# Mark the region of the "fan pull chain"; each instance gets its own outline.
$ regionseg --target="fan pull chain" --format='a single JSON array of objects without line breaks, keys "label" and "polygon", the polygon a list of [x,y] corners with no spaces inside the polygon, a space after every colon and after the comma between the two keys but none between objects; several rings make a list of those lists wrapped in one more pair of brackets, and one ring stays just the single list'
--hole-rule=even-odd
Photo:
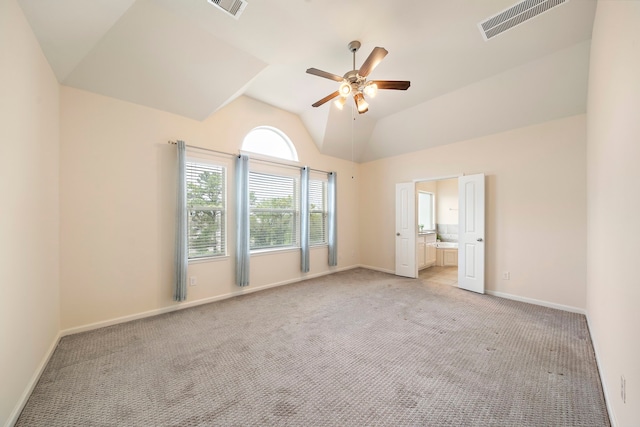
[{"label": "fan pull chain", "polygon": [[[354,133],[355,119],[356,121],[355,114],[355,108],[353,104],[352,107],[352,120],[351,133],[352,139],[351,144],[351,148],[352,154],[351,152],[352,162],[352,181],[354,178],[355,163],[354,160]],[[355,57],[355,52],[354,54],[354,59]]]}]

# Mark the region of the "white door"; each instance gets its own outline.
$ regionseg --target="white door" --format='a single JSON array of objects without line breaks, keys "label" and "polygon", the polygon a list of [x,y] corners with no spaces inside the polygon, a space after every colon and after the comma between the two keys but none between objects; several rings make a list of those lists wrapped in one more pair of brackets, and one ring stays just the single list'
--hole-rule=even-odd
[{"label": "white door", "polygon": [[458,183],[459,191],[459,228],[458,269],[458,287],[480,293],[485,293],[484,274],[485,242],[485,178],[484,174],[461,176]]},{"label": "white door", "polygon": [[395,249],[396,253],[395,274],[401,276],[413,278],[417,277],[416,250],[416,214],[415,185],[412,181],[411,183],[402,183],[396,184],[396,226]]}]

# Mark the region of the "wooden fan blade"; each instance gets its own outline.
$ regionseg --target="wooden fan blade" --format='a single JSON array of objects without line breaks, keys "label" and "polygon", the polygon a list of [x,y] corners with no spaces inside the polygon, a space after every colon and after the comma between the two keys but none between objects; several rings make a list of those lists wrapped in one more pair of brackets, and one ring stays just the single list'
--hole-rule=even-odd
[{"label": "wooden fan blade", "polygon": [[375,80],[370,83],[375,83],[379,89],[403,90],[407,90],[410,86],[410,81],[401,81],[379,80]]},{"label": "wooden fan blade", "polygon": [[339,91],[336,91],[318,101],[315,103],[311,105],[314,107],[318,107],[331,100],[335,98],[340,95]]},{"label": "wooden fan blade", "polygon": [[330,73],[314,68],[310,68],[306,70],[307,73],[325,78],[339,82],[343,82],[344,78],[340,76]]},{"label": "wooden fan blade", "polygon": [[365,77],[369,75],[388,53],[388,51],[381,47],[375,47],[369,56],[362,65],[358,73],[360,76]]}]

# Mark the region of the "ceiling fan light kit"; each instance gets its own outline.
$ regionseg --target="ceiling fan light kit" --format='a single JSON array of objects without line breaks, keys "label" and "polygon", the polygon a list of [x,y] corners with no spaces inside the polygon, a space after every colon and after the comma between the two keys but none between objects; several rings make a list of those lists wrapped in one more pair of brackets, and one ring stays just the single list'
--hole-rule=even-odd
[{"label": "ceiling fan light kit", "polygon": [[368,82],[364,89],[364,93],[368,96],[372,98],[376,96],[378,88],[376,83],[372,81]]},{"label": "ceiling fan light kit", "polygon": [[343,110],[344,106],[346,103],[347,96],[342,96],[340,97],[334,101],[335,106],[340,110]]},{"label": "ceiling fan light kit", "polygon": [[346,97],[352,92],[352,89],[351,84],[345,81],[340,86],[339,91],[341,96]]},{"label": "ceiling fan light kit", "polygon": [[368,111],[368,104],[364,98],[364,94],[371,98],[375,96],[378,89],[397,90],[407,90],[410,86],[410,81],[389,81],[385,80],[371,81],[367,81],[367,77],[377,66],[384,58],[388,54],[387,50],[381,47],[375,47],[368,57],[359,69],[355,69],[355,55],[361,46],[360,41],[353,41],[348,44],[348,49],[353,55],[353,70],[346,72],[343,77],[314,68],[307,69],[307,73],[332,80],[340,83],[338,90],[313,104],[312,107],[318,107],[339,96],[343,99],[338,99],[334,103],[338,108],[343,109],[345,102],[344,98],[352,94],[359,113],[362,114]]},{"label": "ceiling fan light kit", "polygon": [[360,114],[362,114],[368,111],[368,104],[364,98],[363,94],[359,92],[354,95],[354,100],[356,104],[357,109]]}]

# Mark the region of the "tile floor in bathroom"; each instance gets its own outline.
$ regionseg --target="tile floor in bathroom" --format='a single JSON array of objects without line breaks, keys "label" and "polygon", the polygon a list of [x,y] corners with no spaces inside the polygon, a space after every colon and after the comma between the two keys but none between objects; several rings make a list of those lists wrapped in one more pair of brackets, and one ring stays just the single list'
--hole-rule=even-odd
[{"label": "tile floor in bathroom", "polygon": [[432,266],[424,269],[419,272],[419,278],[427,282],[431,282],[448,285],[457,286],[458,280],[458,266],[448,266],[444,267],[438,266]]}]

